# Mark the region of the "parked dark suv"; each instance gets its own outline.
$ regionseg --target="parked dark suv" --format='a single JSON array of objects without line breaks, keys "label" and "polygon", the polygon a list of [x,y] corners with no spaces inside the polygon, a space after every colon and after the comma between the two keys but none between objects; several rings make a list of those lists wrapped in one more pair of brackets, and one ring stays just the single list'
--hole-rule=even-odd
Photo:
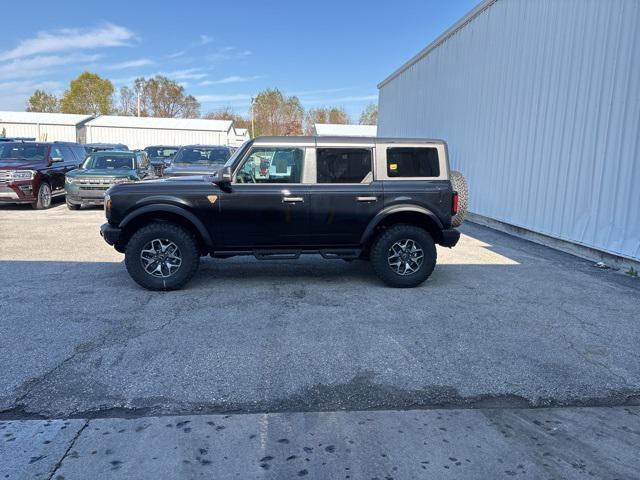
[{"label": "parked dark suv", "polygon": [[172,159],[169,166],[164,169],[164,176],[210,175],[216,171],[224,165],[233,154],[229,146],[207,145],[190,145],[181,147]]},{"label": "parked dark suv", "polygon": [[395,287],[415,287],[432,273],[436,263],[436,244],[447,247],[456,245],[460,235],[453,225],[458,212],[458,194],[452,189],[446,145],[443,141],[415,139],[320,137],[260,137],[243,145],[216,175],[151,181],[113,186],[104,197],[107,222],[100,228],[104,239],[125,255],[126,266],[133,279],[147,289],[168,290],[182,287],[196,272],[201,254],[224,258],[239,255],[253,255],[258,259],[294,259],[303,254],[317,253],[328,259],[370,259],[375,271],[384,282]]},{"label": "parked dark suv", "polygon": [[65,173],[78,167],[85,158],[85,150],[83,146],[76,143],[62,142],[44,143],[46,142],[14,141],[16,142],[0,142],[0,203],[28,203],[37,209],[44,209],[49,208],[53,197],[64,194]]}]

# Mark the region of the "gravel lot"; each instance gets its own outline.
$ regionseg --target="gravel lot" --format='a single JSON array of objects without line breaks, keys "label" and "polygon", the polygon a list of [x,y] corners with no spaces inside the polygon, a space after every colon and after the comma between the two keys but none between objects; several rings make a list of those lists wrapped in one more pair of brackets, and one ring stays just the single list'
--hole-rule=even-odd
[{"label": "gravel lot", "polygon": [[620,274],[594,268],[591,263],[472,224],[465,224],[461,244],[453,250],[439,249],[439,264],[430,280],[418,289],[400,290],[383,287],[365,262],[328,261],[313,257],[295,261],[275,262],[241,258],[223,260],[203,259],[200,271],[184,291],[161,293],[143,291],[129,278],[120,255],[102,241],[97,231],[104,218],[101,210],[70,211],[60,203],[49,211],[34,211],[27,207],[0,207],[0,408],[6,418],[83,417],[230,412],[318,411],[470,406],[624,405],[640,400],[640,282]]}]

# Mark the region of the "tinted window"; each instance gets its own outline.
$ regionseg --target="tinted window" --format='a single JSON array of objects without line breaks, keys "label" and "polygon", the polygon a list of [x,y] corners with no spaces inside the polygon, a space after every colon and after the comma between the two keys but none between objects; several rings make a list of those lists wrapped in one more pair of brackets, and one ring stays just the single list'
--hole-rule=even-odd
[{"label": "tinted window", "polygon": [[50,157],[51,159],[56,158],[61,158],[63,162],[64,161],[67,161],[69,157],[65,158],[65,154],[60,147],[61,146],[52,146],[50,152]]},{"label": "tinted window", "polygon": [[115,155],[96,153],[89,156],[83,164],[82,168],[87,169],[135,169],[135,160],[133,156],[123,155]]},{"label": "tinted window", "polygon": [[70,147],[66,146],[60,146],[60,149],[62,153],[65,162],[68,162],[79,163],[79,161],[76,157],[75,154]]},{"label": "tinted window", "polygon": [[362,183],[370,180],[372,167],[371,162],[371,150],[365,149],[323,148],[317,149],[317,183]]},{"label": "tinted window", "polygon": [[438,177],[440,173],[438,153],[437,149],[432,147],[424,148],[387,148],[387,173],[389,178],[398,177]]},{"label": "tinted window", "polygon": [[0,158],[4,160],[19,160],[40,161],[44,161],[46,153],[46,146],[26,143],[8,143],[0,143]]},{"label": "tinted window", "polygon": [[229,149],[225,147],[185,147],[180,149],[174,158],[175,163],[184,164],[203,164],[207,165],[214,164],[224,165],[231,155],[231,153]]},{"label": "tinted window", "polygon": [[257,148],[252,150],[249,156],[244,162],[236,174],[236,183],[300,183],[302,177],[303,149],[299,148]]},{"label": "tinted window", "polygon": [[144,149],[150,157],[153,158],[171,158],[177,153],[178,149],[177,147],[148,147]]}]

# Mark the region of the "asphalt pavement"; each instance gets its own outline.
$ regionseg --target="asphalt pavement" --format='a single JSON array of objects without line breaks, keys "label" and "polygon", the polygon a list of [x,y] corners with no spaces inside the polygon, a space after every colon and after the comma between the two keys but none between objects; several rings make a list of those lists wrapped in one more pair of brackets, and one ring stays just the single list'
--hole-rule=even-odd
[{"label": "asphalt pavement", "polygon": [[[0,421],[32,439],[46,422],[66,432],[47,449],[73,444],[91,433],[90,426],[146,419],[157,426],[165,417],[228,414],[254,428],[264,419],[301,415],[294,433],[301,435],[303,422],[333,422],[336,438],[342,434],[331,415],[360,411],[391,415],[429,415],[461,408],[503,415],[540,407],[563,407],[558,411],[584,412],[584,406],[629,408],[640,403],[640,282],[621,273],[595,268],[593,263],[467,222],[459,247],[439,250],[436,271],[426,283],[417,289],[390,289],[381,284],[367,262],[330,261],[311,256],[295,261],[258,261],[252,258],[204,259],[194,280],[179,292],[147,292],[129,278],[120,255],[103,242],[97,231],[104,218],[101,209],[70,211],[59,203],[48,211],[34,211],[27,207],[0,207]],[[50,472],[72,468],[67,447],[46,455],[56,460],[44,470]],[[626,426],[636,433],[623,431],[617,441],[639,448],[638,426]],[[385,469],[364,469],[358,478],[384,477]],[[626,478],[630,463],[604,469]],[[580,418],[595,431],[596,418],[575,413]],[[618,409],[601,408],[595,416],[615,416]],[[255,471],[228,470],[249,476],[267,471],[258,465]],[[529,478],[536,478],[536,468],[526,467]],[[410,469],[394,478],[413,478]],[[347,423],[360,421],[353,417],[336,417]],[[0,448],[0,458],[16,455]],[[69,469],[67,478],[82,478]],[[480,438],[491,437],[480,428]]]}]

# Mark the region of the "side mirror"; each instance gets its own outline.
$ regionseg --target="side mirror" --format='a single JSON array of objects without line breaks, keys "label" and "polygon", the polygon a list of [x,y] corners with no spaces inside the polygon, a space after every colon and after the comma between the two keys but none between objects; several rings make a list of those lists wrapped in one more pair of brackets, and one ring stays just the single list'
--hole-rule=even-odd
[{"label": "side mirror", "polygon": [[227,166],[228,167],[223,167],[217,171],[212,182],[218,185],[223,185],[230,184],[232,179],[232,173],[231,168]]},{"label": "side mirror", "polygon": [[64,161],[62,157],[52,157],[51,160],[52,163],[56,163]]}]

